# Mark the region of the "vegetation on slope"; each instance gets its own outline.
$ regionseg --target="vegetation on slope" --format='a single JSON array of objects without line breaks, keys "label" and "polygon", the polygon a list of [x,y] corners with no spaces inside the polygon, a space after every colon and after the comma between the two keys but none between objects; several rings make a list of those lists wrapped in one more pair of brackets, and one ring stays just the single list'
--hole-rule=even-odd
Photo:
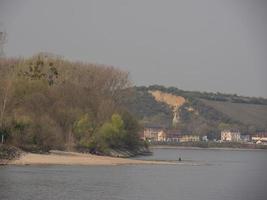
[{"label": "vegetation on slope", "polygon": [[125,107],[127,107],[134,116],[136,116],[143,126],[148,126],[146,125],[154,126],[152,125],[160,126],[164,126],[168,127],[171,125],[172,117],[172,109],[166,104],[165,103],[156,101],[154,97],[150,94],[146,88],[147,87],[134,87],[131,91],[132,95],[127,98],[124,99],[124,103]]},{"label": "vegetation on slope", "polygon": [[[186,101],[179,109],[179,123],[177,127],[179,129],[185,134],[208,135],[209,139],[215,139],[220,137],[220,131],[224,129],[238,129],[244,133],[250,133],[254,131],[267,130],[266,116],[267,115],[266,106],[266,99],[260,98],[256,98],[242,97],[235,95],[216,93],[205,93],[185,91],[172,87],[167,88],[163,86],[154,85],[147,87],[135,87],[134,104],[130,101],[128,103],[130,110],[134,113],[138,113],[140,120],[146,123],[143,125],[151,125],[166,126],[172,128],[171,122],[174,114],[171,111],[171,107],[166,104],[162,106],[161,102],[157,102],[155,98],[151,95],[151,91],[160,91],[163,93],[174,95],[178,97],[184,97]],[[155,120],[156,117],[161,115],[165,117],[159,120]],[[242,102],[240,101],[247,103],[232,103],[235,102]],[[147,108],[142,110],[143,112],[138,111],[143,108]]]},{"label": "vegetation on slope", "polygon": [[251,129],[254,125],[254,129],[258,128],[259,129],[267,129],[267,105],[263,105],[251,104],[241,103],[223,102],[217,101],[203,100],[203,101],[206,105],[210,106],[228,116],[233,119],[235,119],[239,121],[244,124],[250,125]]},{"label": "vegetation on slope", "polygon": [[226,94],[218,92],[216,93],[208,92],[190,91],[186,91],[179,89],[175,87],[166,87],[159,85],[152,85],[146,88],[149,90],[157,90],[168,93],[183,97],[189,99],[203,99],[215,101],[219,101],[237,103],[255,104],[262,105],[267,105],[267,100],[266,98],[256,97],[251,97],[239,96],[236,94]]}]

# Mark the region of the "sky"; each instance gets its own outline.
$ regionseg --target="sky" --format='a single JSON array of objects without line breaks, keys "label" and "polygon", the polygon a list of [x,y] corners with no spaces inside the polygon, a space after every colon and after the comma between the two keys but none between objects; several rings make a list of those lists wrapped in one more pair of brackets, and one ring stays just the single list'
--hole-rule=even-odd
[{"label": "sky", "polygon": [[8,34],[8,40],[5,46],[6,56],[21,56],[28,57],[40,52],[48,52],[63,56],[68,59],[116,66],[130,72],[131,79],[136,86],[156,84],[176,87],[186,90],[230,93],[248,96],[267,97],[267,0],[261,0],[133,0],[22,0],[0,0],[0,20],[1,26]]}]

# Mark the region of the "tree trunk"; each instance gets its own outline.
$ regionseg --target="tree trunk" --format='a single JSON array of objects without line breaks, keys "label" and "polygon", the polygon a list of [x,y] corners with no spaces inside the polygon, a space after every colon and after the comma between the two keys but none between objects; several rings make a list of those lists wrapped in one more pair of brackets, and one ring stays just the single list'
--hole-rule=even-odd
[{"label": "tree trunk", "polygon": [[73,135],[71,130],[70,129],[68,133],[67,144],[67,151],[73,151],[74,149],[74,140]]},{"label": "tree trunk", "polygon": [[0,119],[0,127],[2,130],[4,123],[4,117],[6,106],[7,101],[8,97],[8,93],[10,85],[10,83],[8,83],[6,89],[6,91],[5,91],[3,100],[1,112]]}]

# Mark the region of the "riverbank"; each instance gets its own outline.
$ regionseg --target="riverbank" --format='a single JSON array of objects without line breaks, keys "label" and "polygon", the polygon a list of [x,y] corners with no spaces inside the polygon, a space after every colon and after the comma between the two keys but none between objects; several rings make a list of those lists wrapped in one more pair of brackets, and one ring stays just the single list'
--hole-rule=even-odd
[{"label": "riverbank", "polygon": [[188,142],[174,143],[158,142],[154,142],[150,144],[150,147],[158,146],[162,146],[178,148],[188,148],[207,149],[239,149],[239,150],[243,149],[247,150],[262,149],[267,149],[267,145],[256,144],[248,143],[230,142],[215,142],[211,141],[207,142],[200,141],[198,142]]},{"label": "riverbank", "polygon": [[187,146],[182,146],[166,145],[151,145],[150,148],[153,149],[179,149],[184,150],[182,149],[189,150],[214,150],[237,151],[256,151],[267,150],[267,149],[253,148],[239,148],[223,147],[211,147],[205,148],[201,147]]},{"label": "riverbank", "polygon": [[73,152],[55,151],[52,151],[48,154],[41,154],[27,153],[23,154],[20,158],[12,160],[7,161],[6,164],[13,165],[121,165],[144,164],[175,164],[171,162],[159,161],[154,161],[136,160],[124,158],[117,158],[105,156],[98,156],[90,154],[86,154]]},{"label": "riverbank", "polygon": [[19,158],[22,154],[23,152],[19,149],[13,146],[6,145],[0,144],[0,165],[4,164],[11,160]]}]

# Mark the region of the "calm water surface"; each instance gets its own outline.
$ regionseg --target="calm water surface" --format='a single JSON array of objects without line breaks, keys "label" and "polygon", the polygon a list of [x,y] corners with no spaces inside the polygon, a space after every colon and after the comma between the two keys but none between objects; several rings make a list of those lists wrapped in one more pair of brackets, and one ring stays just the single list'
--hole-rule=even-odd
[{"label": "calm water surface", "polygon": [[186,149],[154,149],[154,156],[140,157],[137,159],[162,160],[167,160],[176,161],[180,155],[186,164],[168,165],[139,165],[117,166],[8,166],[0,167],[0,200],[28,200],[32,199],[36,200],[40,199],[63,200],[85,199],[100,200],[199,200],[267,200],[267,151],[261,150],[208,150]]}]

